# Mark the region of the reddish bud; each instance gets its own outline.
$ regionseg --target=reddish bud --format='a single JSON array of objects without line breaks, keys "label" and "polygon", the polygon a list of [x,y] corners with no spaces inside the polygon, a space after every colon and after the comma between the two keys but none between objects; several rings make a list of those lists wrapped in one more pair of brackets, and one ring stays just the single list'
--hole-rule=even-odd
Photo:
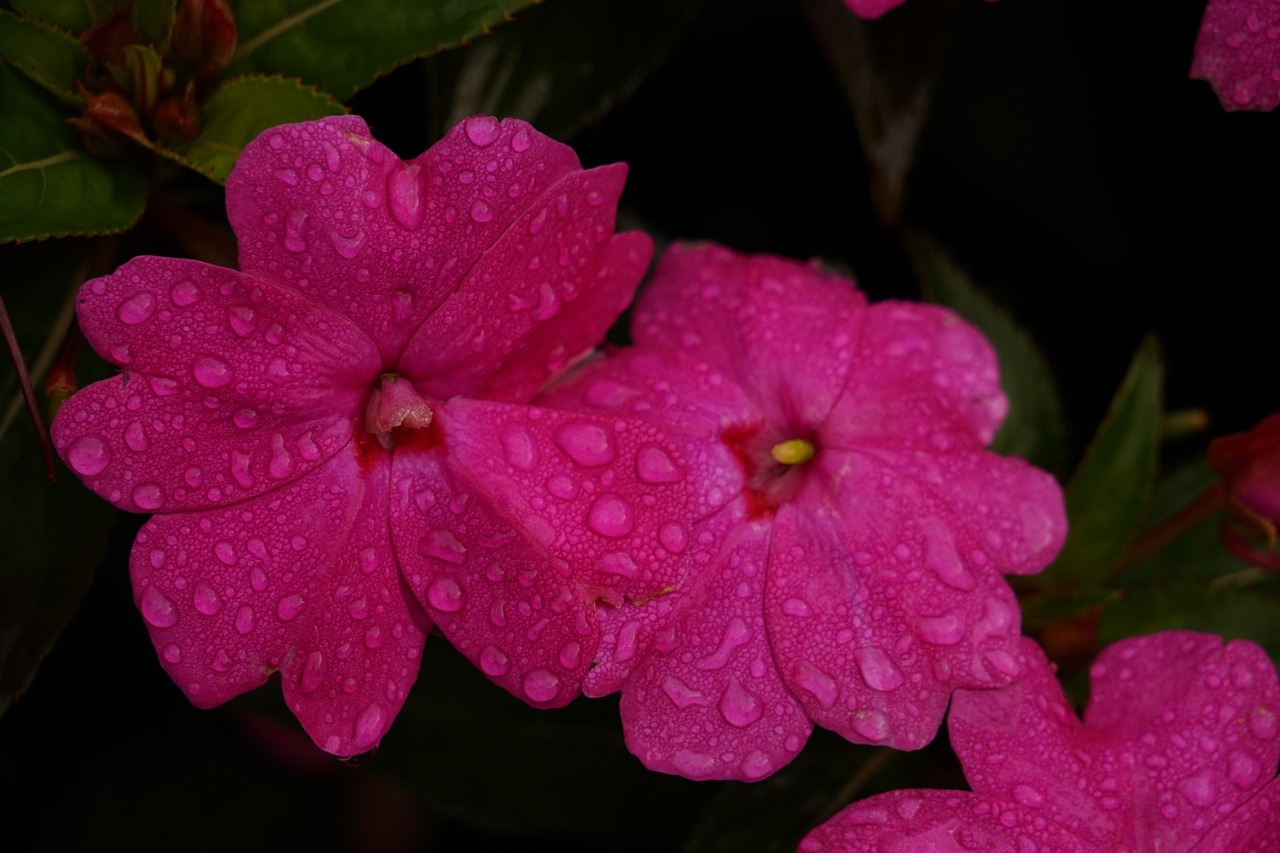
[{"label": "reddish bud", "polygon": [[157,138],[166,141],[190,141],[199,135],[201,128],[199,108],[196,99],[195,81],[189,81],[186,89],[181,96],[171,95],[164,98],[157,104],[153,117],[153,126]]},{"label": "reddish bud", "polygon": [[84,120],[90,121],[100,127],[150,148],[150,141],[132,105],[124,95],[115,91],[92,93],[81,84],[80,91],[87,104],[81,120],[69,119],[71,123],[81,129],[82,138],[85,134]]},{"label": "reddish bud", "polygon": [[151,46],[137,44],[127,47],[122,60],[109,66],[111,77],[122,90],[131,97],[136,112],[141,116],[150,116],[161,94],[171,87],[173,75],[163,67],[163,61],[157,51]]},{"label": "reddish bud", "polygon": [[[1265,419],[1248,432],[1222,437],[1211,442],[1208,451],[1209,462],[1222,478],[1228,495],[1228,504],[1222,530],[1225,544],[1232,553],[1245,562],[1264,568],[1280,569],[1280,556],[1277,552],[1277,525],[1280,521],[1280,413]],[[1260,540],[1266,543],[1265,549],[1257,547],[1249,540]]]},{"label": "reddish bud", "polygon": [[178,9],[174,26],[172,40],[174,54],[180,59],[196,63],[204,77],[209,78],[229,63],[235,51],[237,40],[237,31],[232,12],[224,0],[183,0]]},{"label": "reddish bud", "polygon": [[132,24],[133,1],[121,6],[116,6],[104,19],[88,29],[80,35],[80,41],[98,62],[104,64],[116,63],[122,60],[128,47],[138,40]]}]

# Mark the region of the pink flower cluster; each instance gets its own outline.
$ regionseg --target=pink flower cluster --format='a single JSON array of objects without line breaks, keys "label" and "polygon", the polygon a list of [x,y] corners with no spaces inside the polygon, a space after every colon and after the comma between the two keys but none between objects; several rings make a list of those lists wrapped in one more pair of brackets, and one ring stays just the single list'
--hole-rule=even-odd
[{"label": "pink flower cluster", "polygon": [[985,850],[1014,852],[1109,853],[1122,850],[1215,853],[1280,850],[1280,692],[1275,667],[1262,649],[1244,640],[1223,644],[1219,637],[1179,630],[1121,641],[1104,650],[1092,668],[1092,690],[1083,723],[1070,710],[1050,665],[1031,640],[1023,640],[1031,667],[1020,680],[998,691],[957,691],[949,716],[950,739],[974,791],[904,790],[882,794],[850,806],[808,836],[799,848],[804,853],[896,850],[909,853]]}]

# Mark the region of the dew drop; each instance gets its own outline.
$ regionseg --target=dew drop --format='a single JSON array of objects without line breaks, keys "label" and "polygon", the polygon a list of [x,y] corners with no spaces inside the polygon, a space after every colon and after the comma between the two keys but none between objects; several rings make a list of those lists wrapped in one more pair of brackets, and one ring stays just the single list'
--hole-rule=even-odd
[{"label": "dew drop", "polygon": [[352,237],[348,237],[335,230],[330,233],[330,240],[336,252],[345,259],[354,259],[359,255],[366,240],[366,234],[363,230],[359,231]]},{"label": "dew drop", "polygon": [[553,496],[565,500],[571,500],[576,497],[579,491],[578,485],[572,478],[562,475],[557,475],[550,478],[547,482],[547,489]]},{"label": "dew drop", "polygon": [[175,644],[167,644],[163,651],[163,656],[166,661],[173,664],[181,663],[182,658],[182,653],[180,647]]},{"label": "dew drop", "polygon": [[885,692],[895,689],[903,683],[904,677],[898,668],[882,650],[874,647],[865,647],[855,651],[854,656],[864,681],[872,689]]},{"label": "dew drop", "polygon": [[642,481],[652,484],[667,484],[681,482],[685,477],[665,450],[656,445],[647,445],[639,450],[636,460],[637,474]]},{"label": "dew drop", "polygon": [[479,665],[484,672],[491,677],[499,677],[506,674],[510,667],[508,657],[494,645],[490,645],[481,650],[479,657]]},{"label": "dew drop", "polygon": [[200,299],[200,292],[197,286],[191,281],[183,281],[174,285],[170,291],[170,298],[175,305],[181,307],[186,307],[196,302]]},{"label": "dew drop", "polygon": [[307,211],[295,210],[287,214],[284,243],[285,248],[292,252],[303,252],[307,247],[304,231],[305,222],[308,217]]},{"label": "dew drop", "polygon": [[1242,789],[1249,789],[1257,780],[1260,774],[1260,766],[1257,760],[1243,752],[1235,751],[1228,757],[1228,778],[1233,784]]},{"label": "dew drop", "polygon": [[254,627],[254,613],[251,607],[245,606],[241,606],[237,612],[235,620],[235,627],[238,633],[242,635],[246,635],[252,631]]},{"label": "dew drop", "polygon": [[132,421],[126,429],[124,435],[126,444],[135,452],[142,452],[148,449],[149,444],[141,421]]},{"label": "dew drop", "polygon": [[1213,803],[1215,796],[1213,779],[1207,770],[1206,772],[1182,780],[1178,785],[1178,790],[1190,804],[1200,807],[1207,807]]},{"label": "dew drop", "polygon": [[377,625],[373,625],[365,632],[363,640],[365,647],[372,650],[379,648],[384,642],[382,635],[381,627]]},{"label": "dew drop", "polygon": [[555,698],[558,692],[560,680],[555,674],[543,669],[538,669],[527,673],[522,680],[522,686],[525,693],[533,702],[548,702]]},{"label": "dew drop", "polygon": [[862,710],[852,714],[850,720],[853,730],[868,743],[881,743],[889,739],[891,732],[891,727],[887,718],[883,713],[873,710]]},{"label": "dew drop", "polygon": [[380,706],[375,703],[367,706],[361,711],[356,720],[352,746],[358,749],[364,749],[373,745],[382,735],[384,728],[384,713]]},{"label": "dew drop", "polygon": [[221,611],[223,604],[221,599],[213,588],[204,582],[197,584],[193,594],[193,600],[196,610],[202,614],[208,616],[215,615]]},{"label": "dew drop", "polygon": [[276,479],[282,479],[289,476],[294,471],[294,461],[284,446],[284,440],[282,434],[276,433],[272,440],[272,456],[268,468],[269,475]]},{"label": "dew drop", "polygon": [[514,425],[509,425],[503,429],[501,437],[507,461],[515,468],[526,471],[532,470],[538,462],[537,450],[532,437],[528,431],[521,427]]},{"label": "dew drop", "polygon": [[490,206],[482,200],[475,201],[470,210],[470,216],[472,220],[478,223],[486,223],[492,220],[494,215]]},{"label": "dew drop", "polygon": [[243,408],[234,413],[232,418],[234,425],[242,429],[249,429],[255,427],[258,421],[259,415],[256,410],[249,408]]},{"label": "dew drop", "polygon": [[120,303],[117,313],[119,320],[126,325],[138,325],[151,317],[155,309],[155,298],[150,292],[141,292]]},{"label": "dew drop", "polygon": [[228,321],[234,333],[241,337],[248,337],[254,332],[256,325],[256,312],[249,306],[240,305],[227,308]]},{"label": "dew drop", "polygon": [[111,460],[111,455],[109,447],[105,440],[99,436],[91,434],[86,434],[73,441],[66,451],[66,458],[69,465],[76,473],[82,476],[93,476],[104,470],[109,464]]},{"label": "dew drop", "polygon": [[213,356],[203,356],[195,361],[193,365],[193,375],[197,383],[206,388],[213,389],[221,388],[231,382],[233,378],[233,374],[229,366],[223,361]]},{"label": "dew drop", "polygon": [[139,605],[143,617],[152,626],[158,628],[166,628],[171,627],[177,623],[179,619],[178,613],[170,599],[165,596],[156,586],[150,584],[142,594]]},{"label": "dew drop", "polygon": [[1046,800],[1045,795],[1040,791],[1034,787],[1024,784],[1020,784],[1015,787],[1013,793],[1014,799],[1019,803],[1025,806],[1034,808],[1042,806]]},{"label": "dew drop", "polygon": [[420,165],[401,163],[395,165],[388,175],[387,195],[390,212],[398,224],[409,230],[417,230],[422,223],[425,213],[422,180],[419,176]]},{"label": "dew drop", "polygon": [[744,728],[756,722],[763,714],[763,704],[759,698],[741,685],[736,678],[731,678],[728,685],[722,695],[718,706],[721,714],[728,723],[740,728]]},{"label": "dew drop", "polygon": [[794,679],[797,685],[812,694],[824,708],[829,709],[835,701],[837,694],[837,686],[833,678],[807,661],[801,661],[796,666],[794,672]]},{"label": "dew drop", "polygon": [[579,665],[581,657],[581,645],[576,642],[570,642],[562,646],[559,653],[559,660],[562,666],[569,670],[573,670]]},{"label": "dew drop", "polygon": [[675,522],[671,522],[662,526],[659,531],[659,541],[665,549],[674,554],[680,554],[685,550],[688,544],[688,534],[683,526]]},{"label": "dew drop", "polygon": [[289,186],[296,186],[299,182],[299,176],[295,170],[287,168],[273,170],[273,175],[281,182]]},{"label": "dew drop", "polygon": [[568,456],[580,465],[591,467],[607,464],[615,458],[615,451],[612,438],[604,428],[596,424],[581,422],[572,422],[563,425],[557,429],[554,435],[554,441]]},{"label": "dew drop", "polygon": [[299,689],[302,693],[307,694],[314,692],[323,681],[326,668],[326,663],[323,655],[319,650],[311,652],[302,669],[299,680]]},{"label": "dew drop", "polygon": [[672,755],[672,764],[683,776],[693,779],[706,779],[714,773],[718,763],[714,756],[686,749],[679,749]]},{"label": "dew drop", "polygon": [[454,579],[442,575],[432,582],[427,592],[428,600],[433,607],[445,612],[456,612],[462,609],[464,605],[464,593]]},{"label": "dew drop", "polygon": [[595,499],[589,511],[587,519],[588,526],[597,533],[604,536],[615,538],[624,537],[632,531],[634,524],[632,506],[615,494],[604,494]]},{"label": "dew drop", "polygon": [[436,529],[428,532],[421,537],[418,546],[419,553],[423,556],[437,558],[453,564],[461,564],[465,561],[467,549],[452,532],[444,529]]},{"label": "dew drop", "polygon": [[919,634],[925,641],[934,645],[946,646],[956,644],[963,638],[965,630],[965,621],[962,613],[956,612],[950,612],[938,616],[921,618],[917,624]]},{"label": "dew drop", "polygon": [[500,135],[499,120],[492,116],[475,115],[470,117],[464,121],[464,130],[469,140],[478,147],[484,148],[492,144]]},{"label": "dew drop", "polygon": [[158,509],[162,506],[164,498],[163,492],[158,484],[147,482],[136,485],[132,492],[132,500],[140,509],[151,511]]}]

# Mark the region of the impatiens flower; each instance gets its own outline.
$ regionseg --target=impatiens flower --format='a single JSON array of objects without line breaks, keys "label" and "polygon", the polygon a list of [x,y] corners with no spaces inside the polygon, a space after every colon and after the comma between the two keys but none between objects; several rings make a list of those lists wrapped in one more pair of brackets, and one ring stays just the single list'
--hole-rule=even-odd
[{"label": "impatiens flower", "polygon": [[[1230,551],[1245,562],[1264,568],[1280,569],[1280,555],[1277,551],[1277,527],[1280,523],[1280,413],[1265,419],[1248,432],[1223,437],[1213,441],[1208,448],[1208,461],[1223,479],[1228,499],[1227,511],[1223,521],[1223,538]],[[1266,549],[1259,548],[1250,543],[1250,538],[1266,541]]]},{"label": "impatiens flower", "polygon": [[865,19],[877,19],[889,11],[902,5],[907,0],[843,0],[849,9],[859,16]]},{"label": "impatiens flower", "polygon": [[1209,0],[1195,44],[1190,78],[1208,81],[1225,109],[1272,110],[1280,101],[1280,7],[1272,0]]},{"label": "impatiens flower", "polygon": [[1181,630],[1121,641],[1104,650],[1091,670],[1091,697],[1082,723],[1069,708],[1049,663],[1031,640],[1024,641],[1030,668],[1020,680],[997,691],[957,691],[948,723],[953,745],[974,792],[902,789],[853,804],[804,839],[800,851],[939,853],[981,850],[1005,853],[1242,853],[1280,850],[1280,694],[1275,667],[1262,649],[1245,640],[1223,644],[1220,637]]},{"label": "impatiens flower", "polygon": [[[135,598],[166,671],[197,706],[211,707],[260,684],[278,669],[288,705],[318,745],[340,756],[376,746],[416,678],[429,617],[495,680],[534,705],[562,705],[576,694],[595,645],[594,601],[648,597],[678,582],[684,557],[658,548],[658,529],[688,514],[689,486],[665,484],[657,496],[636,474],[636,455],[667,447],[653,427],[633,421],[537,409],[524,404],[556,373],[594,346],[631,297],[652,250],[645,235],[612,233],[625,166],[583,170],[573,152],[518,121],[471,117],[422,155],[404,163],[373,139],[360,118],[341,117],[271,129],[246,148],[227,184],[227,210],[239,242],[239,272],[185,260],[143,257],[83,286],[77,309],[87,339],[122,372],[72,395],[52,425],[56,448],[90,487],[122,509],[155,513],[137,536],[130,561]],[[553,479],[566,495],[553,507],[534,492]]]},{"label": "impatiens flower", "polygon": [[[1006,411],[993,350],[977,331],[941,307],[899,303],[869,305],[849,280],[806,265],[766,256],[740,256],[712,245],[671,247],[636,310],[633,346],[587,368],[547,396],[545,403],[645,418],[668,434],[690,436],[684,453],[720,475],[700,480],[692,538],[693,571],[672,595],[600,609],[603,632],[597,664],[583,685],[590,696],[622,690],[621,711],[629,747],[651,768],[695,778],[760,779],[793,758],[816,722],[854,741],[916,749],[932,739],[956,687],[999,687],[1022,670],[1018,605],[1001,574],[1037,572],[1057,553],[1066,531],[1061,491],[1051,477],[1025,463],[985,451]],[[641,477],[653,481],[676,476],[658,456],[640,457]],[[687,545],[683,529],[669,544]]]}]

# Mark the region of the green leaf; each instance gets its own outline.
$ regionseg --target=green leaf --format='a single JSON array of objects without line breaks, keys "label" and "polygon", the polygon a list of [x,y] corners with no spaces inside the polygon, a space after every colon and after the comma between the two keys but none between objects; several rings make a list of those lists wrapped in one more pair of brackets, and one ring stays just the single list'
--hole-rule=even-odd
[{"label": "green leaf", "polygon": [[399,0],[229,0],[238,28],[238,47],[229,72],[255,72],[297,77],[345,99],[401,64],[478,38],[518,10],[530,6],[534,0],[432,0],[428,2],[403,2]]},{"label": "green leaf", "polygon": [[111,11],[112,3],[108,0],[11,0],[10,4],[15,12],[26,17],[58,26],[79,35]]},{"label": "green leaf", "polygon": [[128,158],[105,162],[92,159],[81,149],[75,130],[65,122],[63,113],[6,65],[0,64],[0,194],[5,200],[0,206],[0,243],[76,235],[115,233],[131,227],[143,212],[148,186],[137,164]]},{"label": "green leaf", "polygon": [[88,53],[79,41],[62,30],[22,18],[0,8],[0,56],[47,91],[67,104],[81,109],[84,104],[76,85],[79,75],[89,62]]},{"label": "green leaf", "polygon": [[1103,610],[1098,633],[1099,642],[1105,644],[1127,637],[1172,629],[1195,630],[1218,634],[1228,639],[1241,638],[1252,640],[1265,648],[1273,660],[1280,661],[1280,578],[1268,577],[1245,588],[1210,587],[1198,582],[1173,582],[1126,592],[1125,597]]},{"label": "green leaf", "polygon": [[615,103],[630,94],[670,50],[703,6],[702,0],[559,0],[527,10],[512,23],[466,49],[441,56],[432,68],[445,78],[448,91],[447,116],[439,132],[476,113],[518,117],[534,124],[541,132],[564,140],[606,112]]},{"label": "green leaf", "polygon": [[1063,414],[1053,375],[1042,353],[1028,335],[1004,309],[978,288],[944,251],[931,240],[919,234],[907,238],[906,245],[926,299],[951,308],[980,329],[991,342],[999,358],[1002,388],[1009,400],[1009,412],[991,447],[1001,454],[1021,457],[1049,471],[1060,472],[1066,464],[1066,446]]},{"label": "green leaf", "polygon": [[[0,430],[0,538],[5,552],[0,564],[0,682],[0,715],[26,689],[43,659],[75,611],[103,551],[115,511],[110,505],[88,491],[70,471],[60,466],[57,484],[45,479],[43,454],[33,425],[20,404],[11,371],[4,371],[0,394]],[[7,246],[0,249],[0,260],[6,271],[3,295],[25,356],[34,369],[57,349],[70,317],[74,287],[73,274],[83,246],[74,242],[55,245]]]},{"label": "green leaf", "polygon": [[140,42],[155,45],[162,45],[168,41],[176,15],[176,0],[136,0],[132,18],[134,30]]},{"label": "green leaf", "polygon": [[203,129],[200,136],[190,144],[170,149],[157,146],[158,151],[221,183],[225,181],[245,145],[269,127],[343,114],[347,111],[330,97],[291,79],[249,76],[235,79],[223,85],[205,102],[202,115]]},{"label": "green leaf", "polygon": [[1142,344],[1104,420],[1067,486],[1066,502],[1070,531],[1061,555],[1038,579],[1045,584],[1073,580],[1080,588],[1089,589],[1105,580],[1138,530],[1150,493],[1160,433],[1163,371],[1157,339],[1150,335]]}]

